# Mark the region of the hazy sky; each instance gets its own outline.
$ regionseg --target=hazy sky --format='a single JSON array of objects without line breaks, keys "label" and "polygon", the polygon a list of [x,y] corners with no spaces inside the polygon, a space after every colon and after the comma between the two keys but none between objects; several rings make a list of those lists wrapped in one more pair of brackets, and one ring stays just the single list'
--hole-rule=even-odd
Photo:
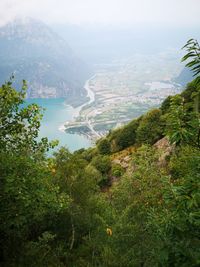
[{"label": "hazy sky", "polygon": [[163,25],[188,26],[200,26],[200,0],[0,0],[0,26],[17,16],[30,16],[34,18],[38,18],[48,23],[65,24],[63,23],[82,24],[98,24],[127,25],[144,24]]}]

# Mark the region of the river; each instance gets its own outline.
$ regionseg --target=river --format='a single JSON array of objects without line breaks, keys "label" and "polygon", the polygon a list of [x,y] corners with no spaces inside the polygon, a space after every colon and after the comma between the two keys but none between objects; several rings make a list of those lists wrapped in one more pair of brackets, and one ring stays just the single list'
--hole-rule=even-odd
[{"label": "river", "polygon": [[[65,131],[65,125],[66,125],[71,122],[75,121],[75,120],[79,115],[81,110],[86,106],[94,102],[95,100],[95,95],[93,91],[91,90],[90,85],[89,86],[91,80],[97,75],[95,74],[89,79],[85,82],[84,89],[86,89],[87,93],[87,97],[89,100],[80,106],[74,109],[73,112],[73,116],[68,120],[64,123],[59,126],[59,130],[63,132]],[[93,130],[95,134],[98,135],[94,130],[89,121],[87,115],[86,118],[85,118],[88,125],[88,126],[93,133]]]}]

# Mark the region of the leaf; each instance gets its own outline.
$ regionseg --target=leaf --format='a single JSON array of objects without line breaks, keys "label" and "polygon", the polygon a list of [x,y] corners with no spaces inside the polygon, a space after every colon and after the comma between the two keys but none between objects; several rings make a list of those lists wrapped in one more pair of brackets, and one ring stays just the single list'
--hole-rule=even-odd
[{"label": "leaf", "polygon": [[200,72],[200,47],[197,41],[193,39],[189,39],[185,46],[182,48],[185,49],[189,52],[181,59],[181,62],[185,61],[191,58],[192,60],[186,64],[186,67],[189,67],[194,73],[193,77],[194,76],[198,75]]},{"label": "leaf", "polygon": [[193,57],[197,55],[193,52],[190,52],[184,56],[181,61],[182,61],[182,62],[186,60],[190,57]]}]

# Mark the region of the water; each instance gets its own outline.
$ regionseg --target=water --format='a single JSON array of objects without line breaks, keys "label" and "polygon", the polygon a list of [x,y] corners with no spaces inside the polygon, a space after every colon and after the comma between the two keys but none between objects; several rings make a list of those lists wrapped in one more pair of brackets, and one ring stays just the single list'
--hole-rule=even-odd
[{"label": "water", "polygon": [[72,152],[81,148],[87,148],[91,146],[91,141],[85,137],[77,134],[69,134],[62,131],[58,129],[67,121],[72,120],[74,116],[77,112],[77,110],[70,106],[66,106],[63,98],[59,98],[57,99],[26,99],[27,104],[35,103],[44,108],[45,108],[44,115],[41,125],[39,137],[48,137],[49,140],[55,140],[55,139],[59,140],[59,146],[65,146]]}]

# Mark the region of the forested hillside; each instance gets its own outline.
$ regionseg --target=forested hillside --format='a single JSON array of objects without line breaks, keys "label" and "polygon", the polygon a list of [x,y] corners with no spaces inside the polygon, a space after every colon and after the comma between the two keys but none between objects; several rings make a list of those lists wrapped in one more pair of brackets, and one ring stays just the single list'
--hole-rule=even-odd
[{"label": "forested hillside", "polygon": [[39,142],[37,138],[40,125],[42,109],[36,105],[22,106],[26,92],[25,81],[20,92],[16,91],[10,81],[0,87],[0,198],[0,226],[1,246],[0,262],[1,266],[10,267],[16,266],[25,267],[29,266],[70,267],[98,266],[105,267],[143,267],[200,266],[200,103],[200,51],[197,41],[189,40],[186,46],[187,54],[183,60],[189,60],[189,66],[196,75],[193,80],[181,94],[168,97],[162,104],[160,108],[152,110],[121,128],[111,131],[108,136],[98,141],[95,147],[70,153],[66,148],[62,148],[51,157],[47,157],[47,151],[57,144],[44,138]]}]

